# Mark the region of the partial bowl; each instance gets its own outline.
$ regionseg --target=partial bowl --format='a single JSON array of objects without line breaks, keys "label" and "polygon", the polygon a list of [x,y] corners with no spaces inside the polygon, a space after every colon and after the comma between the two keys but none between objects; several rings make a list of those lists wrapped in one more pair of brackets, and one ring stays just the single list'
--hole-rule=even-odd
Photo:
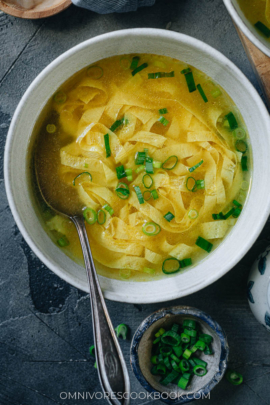
[{"label": "partial bowl", "polygon": [[235,226],[218,248],[211,253],[208,257],[186,272],[158,280],[146,282],[124,281],[100,277],[101,286],[106,298],[118,301],[136,303],[149,303],[167,301],[193,293],[211,284],[233,268],[251,247],[259,235],[269,215],[270,209],[270,194],[267,186],[270,182],[270,120],[269,115],[261,99],[255,89],[239,69],[223,55],[201,41],[185,35],[165,30],[141,28],[111,32],[83,42],[60,56],[41,72],[27,90],[16,110],[8,134],[5,152],[5,181],[8,200],[15,220],[23,236],[36,255],[54,272],[75,287],[88,292],[87,278],[84,269],[69,258],[54,244],[43,228],[38,213],[31,184],[31,171],[28,151],[33,141],[32,132],[40,113],[57,88],[77,71],[103,58],[130,53],[151,53],[176,58],[196,67],[208,75],[227,91],[238,107],[248,128],[252,149],[253,169],[251,190],[244,208]]},{"label": "partial bowl", "polygon": [[[171,405],[182,404],[198,399],[202,399],[209,398],[209,393],[222,379],[226,370],[229,353],[229,348],[225,333],[219,325],[206,313],[195,308],[184,306],[178,306],[159,310],[146,318],[141,324],[135,333],[132,341],[130,359],[132,368],[135,375],[138,380],[145,389],[152,394],[152,398],[160,399]],[[210,334],[213,338],[212,347],[214,354],[210,356],[203,355],[199,357],[208,363],[207,367],[208,373],[202,377],[193,378],[190,385],[186,391],[179,388],[174,384],[168,384],[166,387],[160,384],[160,377],[151,374],[151,359],[152,343],[159,328],[170,329],[174,323],[179,324],[183,324],[184,319],[191,319],[196,321],[200,326],[202,333]]]},{"label": "partial bowl", "polygon": [[13,0],[9,1],[0,0],[0,8],[3,12],[13,16],[25,19],[35,19],[46,18],[54,15],[59,13],[67,8],[72,4],[71,0],[55,0],[51,1],[49,0],[43,1],[38,4],[27,9],[20,6]]},{"label": "partial bowl", "polygon": [[223,0],[226,7],[234,22],[250,41],[265,54],[270,57],[270,43],[267,39],[260,35],[254,26],[249,21],[245,16],[239,6],[236,0]]}]

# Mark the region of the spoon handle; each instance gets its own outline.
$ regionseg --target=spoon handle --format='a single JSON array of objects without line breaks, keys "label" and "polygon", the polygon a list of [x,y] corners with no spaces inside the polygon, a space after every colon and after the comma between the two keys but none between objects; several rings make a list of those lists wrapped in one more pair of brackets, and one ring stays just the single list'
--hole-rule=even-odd
[{"label": "spoon handle", "polygon": [[130,385],[129,377],[124,359],[117,338],[115,334],[99,283],[89,243],[83,218],[75,216],[71,218],[77,229],[82,249],[89,283],[94,335],[96,357],[100,382],[105,394],[110,403],[114,405],[129,405]]}]

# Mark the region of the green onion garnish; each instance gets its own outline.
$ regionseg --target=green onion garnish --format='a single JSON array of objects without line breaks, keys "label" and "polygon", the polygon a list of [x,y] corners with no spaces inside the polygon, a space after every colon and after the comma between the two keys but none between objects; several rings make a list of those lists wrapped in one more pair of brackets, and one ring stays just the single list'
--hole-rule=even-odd
[{"label": "green onion garnish", "polygon": [[169,259],[165,259],[162,265],[162,270],[164,274],[173,274],[178,272],[179,270],[180,272],[180,263],[177,259],[173,258],[167,258]]},{"label": "green onion garnish", "polygon": [[171,156],[162,163],[162,168],[166,170],[171,170],[175,167],[178,162],[178,157],[174,155]]},{"label": "green onion garnish", "polygon": [[241,205],[238,201],[234,200],[233,199],[233,204],[237,207],[242,208],[242,203]]},{"label": "green onion garnish", "polygon": [[158,120],[159,122],[165,126],[166,126],[170,123],[169,122],[165,117],[161,116]]},{"label": "green onion garnish", "polygon": [[114,214],[114,210],[113,209],[110,205],[106,204],[102,207],[102,208],[106,210],[111,216]]},{"label": "green onion garnish", "polygon": [[58,91],[54,96],[53,99],[57,104],[61,104],[66,103],[64,102],[68,99],[67,98],[66,94],[62,91]]},{"label": "green onion garnish", "polygon": [[186,181],[186,187],[188,191],[193,191],[195,189],[196,185],[196,180],[192,177],[188,177]]},{"label": "green onion garnish", "polygon": [[153,159],[149,157],[146,157],[146,162],[145,167],[146,173],[150,173],[153,174],[154,172],[153,163]]},{"label": "green onion garnish", "polygon": [[132,181],[133,179],[132,173],[132,169],[130,168],[126,169],[125,170],[127,178],[128,181]]},{"label": "green onion garnish", "polygon": [[222,95],[222,93],[220,89],[219,88],[215,88],[215,89],[211,91],[212,96],[215,98],[220,97],[218,96]]},{"label": "green onion garnish", "polygon": [[161,115],[165,114],[169,113],[168,112],[167,108],[162,108],[164,109],[159,109],[159,112]]},{"label": "green onion garnish", "polygon": [[200,162],[193,166],[194,167],[189,168],[189,172],[193,172],[195,170],[200,166],[203,164],[203,160],[200,161]]},{"label": "green onion garnish", "polygon": [[180,260],[180,264],[181,268],[184,268],[191,265],[192,263],[192,259],[190,258],[185,258],[187,259]]},{"label": "green onion garnish", "polygon": [[191,209],[188,213],[188,217],[191,219],[195,219],[197,218],[199,214],[197,210],[193,209]]},{"label": "green onion garnish", "polygon": [[145,63],[141,65],[136,68],[132,71],[132,76],[136,75],[136,74],[149,66],[147,65],[149,64]]},{"label": "green onion garnish", "polygon": [[132,58],[132,63],[131,61],[130,69],[133,70],[137,68],[139,60],[140,60],[140,57],[138,56],[136,56]]},{"label": "green onion garnish", "polygon": [[111,152],[109,140],[109,134],[105,134],[104,137],[104,141],[106,153],[106,158],[110,157],[111,156]]},{"label": "green onion garnish", "polygon": [[176,379],[179,375],[178,371],[172,370],[163,380],[159,381],[159,383],[166,386],[167,385]]},{"label": "green onion garnish", "polygon": [[231,112],[226,115],[225,116],[225,117],[228,121],[230,128],[232,131],[237,128],[238,128],[238,124],[236,119],[233,113]]},{"label": "green onion garnish", "polygon": [[247,158],[247,156],[242,156],[241,163],[242,171],[248,171]]},{"label": "green onion garnish", "polygon": [[226,220],[227,219],[232,215],[233,215],[233,214],[235,210],[235,208],[230,209],[226,214],[224,214],[222,219]]},{"label": "green onion garnish", "polygon": [[197,88],[204,102],[207,103],[208,101],[208,100],[202,87],[199,83],[197,86]]},{"label": "green onion garnish", "polygon": [[241,140],[245,139],[246,135],[246,131],[242,128],[237,128],[233,131],[233,135],[234,135],[236,139]]},{"label": "green onion garnish", "polygon": [[239,373],[235,371],[231,370],[228,370],[226,373],[226,378],[231,384],[236,385],[240,385],[243,381],[243,376]]},{"label": "green onion garnish", "polygon": [[116,167],[117,178],[120,179],[126,177],[126,172],[123,165]]},{"label": "green onion garnish", "polygon": [[148,236],[155,236],[160,233],[161,229],[159,225],[153,222],[148,222],[144,224],[142,228],[143,233]]},{"label": "green onion garnish", "polygon": [[161,168],[162,166],[162,162],[158,161],[153,161],[153,167],[156,168]]},{"label": "green onion garnish", "polygon": [[152,190],[151,191],[152,196],[154,199],[155,200],[159,198],[158,193],[156,189]]},{"label": "green onion garnish", "polygon": [[148,79],[156,79],[163,78],[174,77],[174,71],[170,71],[172,72],[160,72],[152,73],[148,73]]},{"label": "green onion garnish", "polygon": [[253,25],[264,35],[268,38],[270,37],[270,29],[264,24],[260,21],[259,21]]},{"label": "green onion garnish", "polygon": [[89,166],[88,163],[85,163],[84,166],[86,168],[90,167]]},{"label": "green onion garnish", "polygon": [[193,74],[190,68],[189,68],[181,71],[181,73],[185,75],[185,77],[189,91],[190,93],[196,91],[196,87],[194,79]]},{"label": "green onion garnish", "polygon": [[121,67],[125,70],[128,70],[129,69],[131,65],[130,59],[129,57],[125,57],[125,56],[121,58],[119,62],[120,62]]},{"label": "green onion garnish", "polygon": [[77,180],[80,176],[84,175],[88,175],[91,181],[92,181],[92,177],[90,173],[85,171],[86,172],[83,172],[76,176],[73,181],[73,186],[75,186],[76,178]]},{"label": "green onion garnish", "polygon": [[243,153],[243,154],[247,151],[248,147],[247,143],[245,141],[241,140],[237,140],[235,144],[235,147],[237,151]]},{"label": "green onion garnish", "polygon": [[129,197],[130,193],[129,189],[127,184],[122,182],[119,182],[117,186],[116,190],[115,190],[119,198],[123,199],[127,199]]},{"label": "green onion garnish", "polygon": [[102,68],[98,66],[90,66],[87,70],[87,76],[91,78],[92,79],[96,80],[100,79],[103,75],[104,73]]},{"label": "green onion garnish", "polygon": [[106,219],[106,214],[104,210],[100,209],[97,213],[97,220],[98,224],[102,225],[103,224],[105,223]]},{"label": "green onion garnish", "polygon": [[51,134],[55,132],[56,130],[56,126],[53,124],[48,124],[46,127],[46,131]]},{"label": "green onion garnish", "polygon": [[137,165],[141,165],[145,162],[146,156],[145,152],[137,152],[135,155],[135,164]]},{"label": "green onion garnish", "polygon": [[127,337],[129,330],[128,326],[125,324],[122,324],[118,325],[115,329],[115,333],[116,331],[117,338],[122,338],[124,340],[128,339],[127,338]]},{"label": "green onion garnish", "polygon": [[96,211],[91,208],[85,208],[83,212],[83,216],[86,222],[90,225],[92,225],[96,223],[97,219],[97,215]]},{"label": "green onion garnish", "polygon": [[196,180],[196,190],[203,189],[205,189],[205,181],[203,180]]},{"label": "green onion garnish", "polygon": [[241,213],[242,209],[240,207],[236,207],[238,208],[235,208],[233,213],[232,214],[233,218],[238,218]]},{"label": "green onion garnish", "polygon": [[93,345],[89,348],[89,352],[92,357],[95,357],[95,346]]},{"label": "green onion garnish", "polygon": [[193,369],[193,373],[198,376],[200,377],[204,376],[207,372],[206,368],[202,365],[196,365]]},{"label": "green onion garnish", "polygon": [[137,174],[145,170],[145,166],[143,165],[139,166],[139,167],[135,169],[135,173]]},{"label": "green onion garnish", "polygon": [[145,201],[147,201],[151,199],[152,197],[151,191],[147,190],[145,192],[144,190],[143,197]]},{"label": "green onion garnish", "polygon": [[149,174],[145,174],[142,179],[143,184],[145,188],[149,188],[148,189],[152,187],[153,183],[153,179],[152,178]]},{"label": "green onion garnish", "polygon": [[134,189],[136,193],[139,203],[142,204],[144,203],[143,195],[142,194],[139,186],[134,186]]},{"label": "green onion garnish", "polygon": [[155,269],[144,267],[143,270],[143,272],[154,275],[155,273]]},{"label": "green onion garnish", "polygon": [[185,379],[187,378],[181,377],[178,382],[178,387],[184,390],[186,390],[187,386],[189,382],[189,380]]},{"label": "green onion garnish", "polygon": [[165,214],[164,217],[169,223],[175,216],[170,212],[169,212]]},{"label": "green onion garnish", "polygon": [[68,239],[64,234],[62,237],[57,240],[58,245],[61,247],[65,247],[69,245],[70,243]]},{"label": "green onion garnish", "polygon": [[125,124],[125,125],[127,124],[127,120],[123,117],[124,118],[115,121],[110,128],[110,131],[115,132],[115,130],[119,128],[121,125]]},{"label": "green onion garnish", "polygon": [[211,250],[213,246],[213,244],[203,238],[199,236],[196,242],[194,243],[198,246],[209,253],[210,253]]}]

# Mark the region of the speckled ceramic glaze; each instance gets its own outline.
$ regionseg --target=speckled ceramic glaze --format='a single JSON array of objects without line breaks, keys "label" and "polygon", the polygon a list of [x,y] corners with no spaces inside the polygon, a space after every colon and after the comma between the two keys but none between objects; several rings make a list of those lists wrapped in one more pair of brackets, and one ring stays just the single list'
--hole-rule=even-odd
[{"label": "speckled ceramic glaze", "polygon": [[247,19],[241,10],[236,0],[223,0],[226,7],[232,18],[235,23],[251,42],[256,46],[263,52],[270,57],[270,43],[267,39],[260,35],[254,26]]},{"label": "speckled ceramic glaze", "polygon": [[84,291],[88,291],[86,274],[83,268],[72,260],[54,244],[42,226],[30,184],[29,154],[28,149],[33,139],[32,134],[35,123],[41,111],[57,88],[77,71],[105,57],[130,53],[153,53],[179,59],[203,71],[227,91],[237,105],[249,131],[252,149],[253,169],[252,176],[253,180],[249,196],[237,223],[222,243],[207,258],[185,272],[147,282],[138,282],[115,280],[100,276],[100,284],[106,298],[118,301],[138,303],[150,303],[170,300],[193,293],[214,282],[235,266],[250,248],[259,235],[268,217],[270,209],[270,193],[265,185],[270,183],[270,122],[269,115],[258,93],[239,69],[222,54],[199,40],[182,34],[166,30],[140,28],[111,32],[83,42],[60,56],[41,72],[31,85],[23,97],[14,115],[8,134],[5,153],[5,180],[7,196],[13,215],[24,238],[36,255],[54,272],[68,282]]},{"label": "speckled ceramic glaze", "polygon": [[[160,399],[169,404],[183,404],[198,399],[206,398],[209,393],[222,379],[226,370],[229,351],[227,340],[224,332],[217,322],[204,312],[191,307],[179,306],[160,310],[147,317],[138,328],[134,335],[131,346],[131,365],[135,375],[143,387],[152,394],[154,399],[155,392]],[[152,365],[150,361],[151,357],[152,343],[155,338],[154,336],[161,327],[167,328],[176,323],[182,324],[185,319],[193,319],[200,324],[202,333],[210,334],[213,338],[212,346],[214,354],[210,356],[203,355],[200,357],[208,363],[207,369],[208,373],[203,377],[198,378],[194,377],[187,391],[183,391],[175,385],[171,384],[165,387],[159,383],[161,377],[152,375],[151,372]]]},{"label": "speckled ceramic glaze", "polygon": [[254,263],[250,272],[247,287],[247,295],[250,307],[254,315],[259,322],[270,332],[270,246],[268,246],[266,250],[260,255]]}]

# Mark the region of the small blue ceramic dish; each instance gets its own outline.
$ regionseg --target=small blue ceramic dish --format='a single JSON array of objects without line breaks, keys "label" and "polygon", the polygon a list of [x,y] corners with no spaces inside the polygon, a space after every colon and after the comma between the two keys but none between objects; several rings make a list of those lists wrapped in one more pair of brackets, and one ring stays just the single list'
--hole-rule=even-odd
[{"label": "small blue ceramic dish", "polygon": [[[159,310],[145,319],[136,331],[131,344],[131,365],[135,375],[141,384],[148,392],[152,393],[153,398],[161,400],[171,405],[184,404],[192,401],[196,399],[209,398],[209,393],[222,379],[226,370],[229,352],[229,348],[225,334],[221,327],[208,315],[202,311],[191,307],[179,306]],[[201,328],[202,333],[210,334],[213,338],[212,346],[214,354],[210,356],[204,355],[200,357],[208,363],[207,369],[208,373],[202,377],[193,378],[187,390],[182,390],[173,383],[163,387],[159,382],[162,377],[152,375],[151,370],[152,366],[151,361],[152,342],[153,342],[155,333],[162,327],[166,329],[171,327],[175,323],[182,324],[185,319],[192,319],[199,323]]]}]

